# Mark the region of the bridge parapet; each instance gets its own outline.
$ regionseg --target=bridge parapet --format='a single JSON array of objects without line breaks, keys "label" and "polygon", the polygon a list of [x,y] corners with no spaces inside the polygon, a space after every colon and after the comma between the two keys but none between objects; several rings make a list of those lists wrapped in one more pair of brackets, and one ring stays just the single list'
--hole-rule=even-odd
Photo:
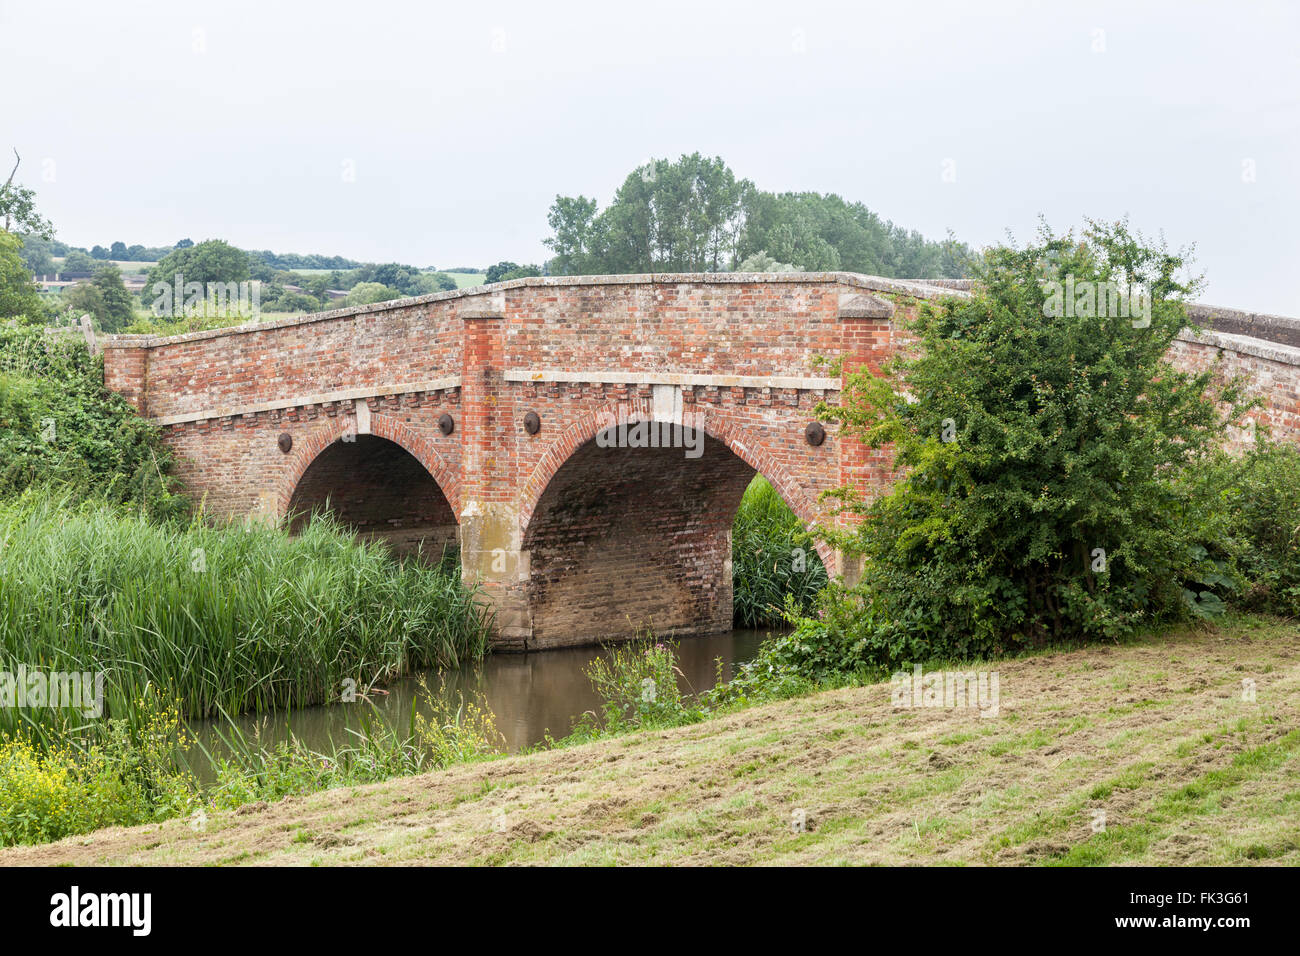
[{"label": "bridge parapet", "polygon": [[[365,533],[387,538],[405,550],[458,537],[465,576],[481,585],[498,610],[501,643],[521,649],[626,636],[636,625],[685,634],[724,627],[730,620],[730,525],[743,488],[754,473],[764,474],[805,523],[823,520],[821,493],[848,484],[874,494],[894,481],[891,455],[840,440],[834,425],[816,445],[805,434],[819,400],[837,401],[844,375],[863,366],[877,370],[900,346],[899,322],[927,299],[968,294],[958,283],[909,282],[841,273],[784,273],[535,278],[247,326],[168,337],[114,337],[104,341],[106,383],[163,426],[190,490],[214,513],[282,520],[294,511],[329,505]],[[1300,435],[1295,403],[1299,349],[1255,354],[1228,334],[1213,340],[1182,340],[1173,355],[1188,367],[1226,355],[1269,386],[1275,425]],[[669,438],[654,444],[601,446],[602,435],[663,425]],[[824,547],[819,554],[832,572],[852,570]],[[844,360],[841,375],[829,375],[819,358]],[[701,458],[680,446],[698,436]]]}]

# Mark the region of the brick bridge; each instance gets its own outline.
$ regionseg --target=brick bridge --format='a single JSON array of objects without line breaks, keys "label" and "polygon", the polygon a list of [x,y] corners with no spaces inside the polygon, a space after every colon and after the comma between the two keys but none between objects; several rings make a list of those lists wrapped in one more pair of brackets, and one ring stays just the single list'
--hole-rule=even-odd
[{"label": "brick bridge", "polygon": [[[325,505],[363,535],[382,537],[403,554],[419,546],[433,555],[458,542],[465,578],[479,583],[497,612],[498,647],[528,649],[627,637],[639,626],[680,635],[729,629],[732,615],[731,526],[742,494],[755,472],[764,475],[803,521],[817,521],[819,493],[849,483],[872,493],[891,481],[889,455],[839,441],[834,425],[810,436],[816,402],[836,399],[843,379],[830,376],[816,358],[844,358],[844,371],[885,361],[899,342],[895,320],[914,311],[921,300],[954,293],[960,283],[907,282],[840,273],[798,273],[536,278],[254,325],[168,337],[115,336],[103,341],[106,382],[163,427],[180,460],[179,474],[211,513],[294,521]],[[1300,434],[1296,400],[1300,347],[1217,333],[1178,343],[1176,360],[1188,366],[1225,358],[1262,381],[1273,426]],[[819,555],[832,573],[845,572],[841,558],[820,545]],[[1240,323],[1289,321],[1232,313]]]}]

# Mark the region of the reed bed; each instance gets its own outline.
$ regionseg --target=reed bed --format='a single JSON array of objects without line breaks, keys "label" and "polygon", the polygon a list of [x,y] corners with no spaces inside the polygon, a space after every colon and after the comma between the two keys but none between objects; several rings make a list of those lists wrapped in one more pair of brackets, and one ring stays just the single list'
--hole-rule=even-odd
[{"label": "reed bed", "polygon": [[[380,544],[360,542],[323,515],[297,537],[267,525],[157,524],[105,504],[72,504],[55,496],[30,493],[0,504],[0,671],[33,670],[105,673],[105,716],[129,716],[133,702],[150,688],[180,701],[184,718],[276,710],[339,700],[349,679],[359,691],[417,669],[457,666],[486,652],[490,617],[461,582],[453,561],[433,566],[414,560],[396,563]],[[42,711],[0,707],[0,731],[41,731]]]},{"label": "reed bed", "polygon": [[761,476],[756,476],[745,492],[733,526],[733,573],[734,621],[738,626],[755,627],[780,623],[784,620],[782,612],[788,596],[797,611],[804,612],[810,609],[817,594],[827,583],[827,574],[810,538],[799,519],[770,484]]}]

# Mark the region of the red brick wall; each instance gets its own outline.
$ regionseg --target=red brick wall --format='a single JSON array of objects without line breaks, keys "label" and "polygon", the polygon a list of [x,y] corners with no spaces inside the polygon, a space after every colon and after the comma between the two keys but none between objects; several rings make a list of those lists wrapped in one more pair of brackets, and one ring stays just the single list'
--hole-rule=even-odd
[{"label": "red brick wall", "polygon": [[503,352],[504,367],[557,370],[618,368],[627,371],[750,375],[813,374],[809,359],[816,354],[833,354],[840,348],[842,331],[838,316],[839,285],[824,282],[709,283],[705,282],[601,283],[591,284],[510,290],[504,297],[508,332]]},{"label": "red brick wall", "polygon": [[359,387],[424,382],[461,371],[461,326],[452,307],[443,302],[434,306],[402,305],[376,312],[373,306],[359,312],[338,312],[244,328],[194,333],[173,337],[149,348],[145,389],[149,397],[149,415],[162,418],[214,409],[230,409],[279,400],[296,395],[312,395]]},{"label": "red brick wall", "polygon": [[[1262,407],[1247,414],[1255,422],[1254,432],[1266,425],[1273,440],[1300,444],[1300,347],[1268,342],[1236,335],[1208,332],[1198,337],[1186,332],[1171,348],[1170,358],[1174,365],[1186,371],[1213,369],[1219,382],[1238,376],[1243,382],[1248,396],[1261,399]],[[1240,452],[1256,439],[1249,425],[1242,429],[1231,428],[1226,437],[1229,447]]]}]

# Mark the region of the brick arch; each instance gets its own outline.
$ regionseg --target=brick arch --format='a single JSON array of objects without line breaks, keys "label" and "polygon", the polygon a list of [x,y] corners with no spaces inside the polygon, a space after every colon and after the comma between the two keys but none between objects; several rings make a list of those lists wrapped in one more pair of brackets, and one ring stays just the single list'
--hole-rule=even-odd
[{"label": "brick arch", "polygon": [[[612,403],[583,413],[562,431],[558,438],[551,444],[520,489],[519,519],[521,534],[526,535],[534,513],[552,479],[575,452],[622,415],[634,414],[656,420],[649,400],[630,400]],[[702,428],[706,435],[720,442],[767,480],[807,528],[819,518],[817,509],[795,480],[753,438],[746,427],[713,410],[697,407],[689,414],[692,427]],[[828,570],[833,568],[833,551],[824,541],[814,540],[814,546]]]},{"label": "brick arch", "polygon": [[[393,442],[417,460],[430,475],[450,504],[452,512],[459,520],[460,508],[460,485],[455,473],[427,439],[423,438],[405,423],[388,416],[372,412],[370,434]],[[277,518],[285,518],[294,493],[307,470],[323,451],[353,431],[356,419],[344,418],[336,427],[319,430],[302,441],[292,457],[277,496]]]}]

